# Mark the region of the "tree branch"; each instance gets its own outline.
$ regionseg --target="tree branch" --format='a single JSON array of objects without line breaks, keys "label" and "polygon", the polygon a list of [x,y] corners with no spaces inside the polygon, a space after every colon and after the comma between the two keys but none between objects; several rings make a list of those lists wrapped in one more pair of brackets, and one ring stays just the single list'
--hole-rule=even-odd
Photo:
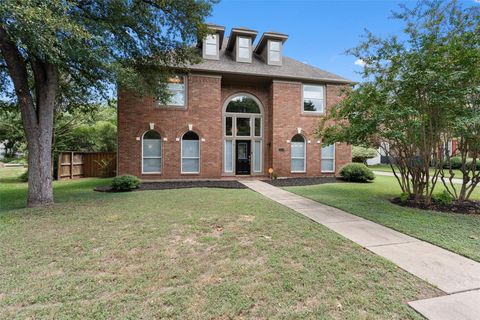
[{"label": "tree branch", "polygon": [[14,42],[9,37],[5,29],[0,26],[0,51],[6,64],[10,77],[14,85],[15,91],[18,98],[26,133],[33,132],[29,129],[35,128],[37,119],[35,112],[35,107],[28,83],[28,73],[26,64],[19,50]]}]

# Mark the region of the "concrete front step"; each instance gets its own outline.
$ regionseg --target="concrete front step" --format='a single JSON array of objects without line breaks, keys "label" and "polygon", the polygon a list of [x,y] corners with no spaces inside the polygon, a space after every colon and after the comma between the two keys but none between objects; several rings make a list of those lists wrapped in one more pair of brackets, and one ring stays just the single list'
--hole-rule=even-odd
[{"label": "concrete front step", "polygon": [[[260,181],[239,181],[255,191],[283,205],[292,209],[325,226],[378,255],[394,263],[405,270],[437,287],[450,295],[436,298],[410,302],[411,306],[430,320],[437,320],[450,319],[461,320],[480,319],[480,294],[476,290],[480,288],[480,263],[407,235],[335,208],[313,201]],[[451,305],[447,313],[445,305]],[[464,296],[465,300],[459,302]]]}]

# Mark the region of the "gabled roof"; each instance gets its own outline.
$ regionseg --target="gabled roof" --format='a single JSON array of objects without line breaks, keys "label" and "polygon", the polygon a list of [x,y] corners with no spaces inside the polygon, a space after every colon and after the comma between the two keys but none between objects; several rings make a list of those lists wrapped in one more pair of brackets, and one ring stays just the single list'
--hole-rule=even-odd
[{"label": "gabled roof", "polygon": [[282,79],[309,81],[334,82],[339,83],[354,83],[352,81],[337,75],[288,57],[283,56],[283,62],[281,66],[271,65],[267,64],[260,55],[253,53],[252,62],[246,63],[236,62],[225,49],[228,38],[225,38],[223,46],[219,53],[219,60],[204,60],[200,63],[188,66],[188,69],[195,71],[236,74],[247,75],[271,77]]}]

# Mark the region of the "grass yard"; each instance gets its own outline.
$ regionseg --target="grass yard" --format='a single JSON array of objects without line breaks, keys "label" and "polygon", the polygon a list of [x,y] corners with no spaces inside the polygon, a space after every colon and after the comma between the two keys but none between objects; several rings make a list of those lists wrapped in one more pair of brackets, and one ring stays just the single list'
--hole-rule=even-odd
[{"label": "grass yard", "polygon": [[0,318],[127,319],[145,318],[220,319],[234,318],[279,319],[421,319],[405,302],[440,294],[439,290],[308,219],[249,190],[194,189],[134,192],[117,194],[92,192],[92,185],[105,184],[109,180],[89,179],[55,183],[56,205],[45,209],[19,209],[24,203],[26,184],[15,181],[13,172],[9,178],[0,178],[0,200],[2,204],[0,219]]},{"label": "grass yard", "polygon": [[[432,243],[480,262],[480,215],[466,215],[450,213],[444,213],[407,208],[390,203],[388,199],[399,195],[401,191],[394,177],[377,176],[374,182],[365,184],[343,183],[328,184],[302,187],[289,187],[285,189],[314,200],[336,207],[407,234]],[[474,193],[474,199],[480,199],[480,187]]]},{"label": "grass yard", "polygon": [[[388,172],[392,172],[390,165],[386,164],[377,164],[379,165],[375,165],[369,166],[370,169],[374,171]],[[459,170],[455,169],[453,170],[454,174],[454,178],[462,179],[463,175],[463,173]],[[447,179],[449,176],[449,170],[447,169],[446,168],[445,172]],[[431,169],[429,174],[433,174],[435,170]],[[439,183],[441,183],[441,180],[439,180]],[[396,170],[397,172],[398,174],[398,170]]]}]

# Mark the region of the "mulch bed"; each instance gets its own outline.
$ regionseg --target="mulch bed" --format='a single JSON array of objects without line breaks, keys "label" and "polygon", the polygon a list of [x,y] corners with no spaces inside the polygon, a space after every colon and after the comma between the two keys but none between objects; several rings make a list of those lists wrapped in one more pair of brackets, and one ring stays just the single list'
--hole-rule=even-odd
[{"label": "mulch bed", "polygon": [[264,180],[264,182],[268,183],[274,186],[280,187],[295,186],[302,186],[322,184],[330,183],[345,182],[344,180],[338,179],[334,177],[314,177],[310,178],[290,178],[270,180]]},{"label": "mulch bed", "polygon": [[452,204],[448,205],[433,203],[431,205],[419,204],[415,203],[414,200],[410,199],[406,201],[402,201],[399,197],[389,200],[395,204],[405,207],[417,208],[417,209],[438,211],[443,212],[449,212],[463,214],[480,214],[480,201],[464,201],[463,203],[453,202]]},{"label": "mulch bed", "polygon": [[[199,181],[192,180],[188,181],[173,181],[151,182],[144,182],[134,191],[153,190],[179,189],[186,188],[213,188],[236,189],[246,189],[247,187],[239,182],[234,180],[205,180]],[[102,187],[97,187],[93,190],[100,192],[116,192],[111,189],[110,186],[100,186]]]}]

